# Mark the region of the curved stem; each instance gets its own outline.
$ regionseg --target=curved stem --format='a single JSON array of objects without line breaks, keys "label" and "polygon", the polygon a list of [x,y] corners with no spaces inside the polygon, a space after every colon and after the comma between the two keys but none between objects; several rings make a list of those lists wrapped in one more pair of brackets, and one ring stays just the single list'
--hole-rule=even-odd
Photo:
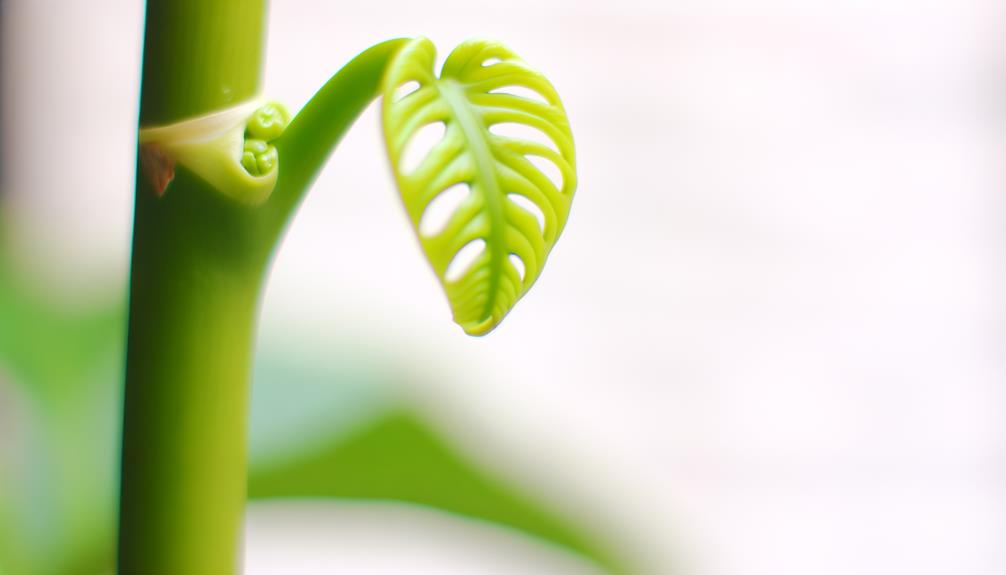
[{"label": "curved stem", "polygon": [[312,98],[296,116],[279,139],[275,141],[280,160],[278,182],[267,204],[278,235],[329,157],[347,131],[363,111],[378,96],[385,68],[388,62],[408,39],[394,39],[375,45],[358,55],[331,78]]}]

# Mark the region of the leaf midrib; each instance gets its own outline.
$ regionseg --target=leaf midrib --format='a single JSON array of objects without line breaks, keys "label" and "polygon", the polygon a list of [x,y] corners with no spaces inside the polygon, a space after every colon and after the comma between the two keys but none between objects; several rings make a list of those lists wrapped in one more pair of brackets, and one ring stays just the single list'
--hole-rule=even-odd
[{"label": "leaf midrib", "polygon": [[497,298],[505,252],[503,197],[498,180],[495,176],[495,160],[485,136],[487,129],[481,120],[472,109],[472,105],[465,95],[463,86],[455,80],[442,78],[438,85],[439,90],[450,109],[452,115],[457,121],[463,136],[468,144],[467,148],[472,154],[476,168],[475,178],[479,184],[478,188],[484,197],[489,221],[489,231],[484,241],[490,256],[489,267],[489,286],[487,302],[479,320],[483,320],[492,315],[493,306]]}]

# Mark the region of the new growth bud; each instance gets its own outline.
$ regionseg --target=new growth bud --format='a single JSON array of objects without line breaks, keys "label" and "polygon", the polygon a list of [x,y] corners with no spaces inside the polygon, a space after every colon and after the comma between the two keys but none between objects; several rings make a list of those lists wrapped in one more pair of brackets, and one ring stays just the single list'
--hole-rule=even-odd
[{"label": "new growth bud", "polygon": [[269,173],[277,163],[278,155],[275,147],[262,140],[256,139],[249,139],[244,141],[244,146],[241,163],[248,173],[255,176],[260,176]]},{"label": "new growth bud", "polygon": [[290,116],[287,110],[281,105],[277,103],[267,103],[261,107],[249,118],[246,129],[246,134],[252,138],[267,141],[267,142],[278,138],[283,132],[290,120]]},{"label": "new growth bud", "polygon": [[290,119],[290,115],[282,105],[275,103],[268,103],[256,110],[247,121],[241,163],[247,172],[254,176],[262,176],[267,174],[274,169],[278,161],[277,149],[270,142],[278,138],[283,132]]}]

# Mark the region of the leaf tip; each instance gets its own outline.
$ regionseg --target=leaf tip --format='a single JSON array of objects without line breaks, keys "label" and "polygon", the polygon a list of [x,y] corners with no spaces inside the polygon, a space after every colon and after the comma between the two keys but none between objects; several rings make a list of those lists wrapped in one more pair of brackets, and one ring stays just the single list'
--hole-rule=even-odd
[{"label": "leaf tip", "polygon": [[502,318],[496,318],[491,316],[480,322],[470,322],[458,323],[467,335],[475,337],[481,337],[486,335],[493,331],[499,324]]}]

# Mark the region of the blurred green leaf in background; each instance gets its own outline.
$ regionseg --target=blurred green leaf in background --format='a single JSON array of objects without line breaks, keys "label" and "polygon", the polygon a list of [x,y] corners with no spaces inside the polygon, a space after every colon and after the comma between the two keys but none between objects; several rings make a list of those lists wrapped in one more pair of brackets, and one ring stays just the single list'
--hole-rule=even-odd
[{"label": "blurred green leaf in background", "polygon": [[[124,303],[116,300],[84,309],[59,306],[20,271],[10,249],[0,242],[0,575],[97,575],[113,571],[121,383],[125,318]],[[565,519],[554,507],[474,464],[419,410],[391,391],[409,385],[408,378],[348,357],[298,357],[265,340],[256,362],[250,436],[251,462],[249,496],[254,499],[326,499],[391,502],[423,506],[514,530],[575,554],[615,574],[628,571],[613,545],[596,537],[596,530]]]}]

